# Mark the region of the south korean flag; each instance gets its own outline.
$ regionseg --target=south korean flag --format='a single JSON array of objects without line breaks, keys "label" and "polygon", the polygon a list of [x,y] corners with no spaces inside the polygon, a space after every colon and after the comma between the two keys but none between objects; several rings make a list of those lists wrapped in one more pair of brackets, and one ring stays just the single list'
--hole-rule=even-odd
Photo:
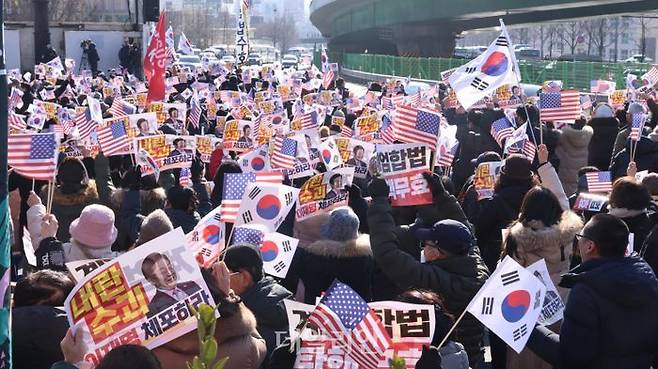
[{"label": "south korean flag", "polygon": [[262,225],[270,232],[275,232],[284,220],[290,211],[298,197],[300,190],[296,188],[284,185],[255,183],[251,183],[247,187],[240,206],[235,224],[236,227],[245,224],[258,224]]},{"label": "south korean flag", "polygon": [[466,310],[479,320],[519,354],[523,350],[541,313],[546,290],[546,286],[537,278],[508,256],[506,256],[469,304]]},{"label": "south korean flag", "polygon": [[497,88],[506,84],[517,85],[520,81],[521,77],[512,47],[510,39],[504,24],[501,19],[501,25],[502,31],[498,38],[494,40],[485,52],[468,63],[456,69],[449,77],[449,83],[455,92],[460,103],[466,110],[474,104],[481,99],[494,93]]},{"label": "south korean flag", "polygon": [[296,251],[299,240],[276,232],[272,232],[265,235],[264,239],[260,246],[260,250],[263,261],[263,270],[268,274],[278,278],[285,278],[291,264],[294,255]]}]

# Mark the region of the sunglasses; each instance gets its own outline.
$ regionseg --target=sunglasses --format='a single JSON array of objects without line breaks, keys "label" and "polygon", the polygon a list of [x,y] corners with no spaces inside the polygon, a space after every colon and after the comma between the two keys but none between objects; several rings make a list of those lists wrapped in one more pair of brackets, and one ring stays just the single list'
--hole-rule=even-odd
[{"label": "sunglasses", "polygon": [[589,240],[593,242],[595,242],[595,240],[590,237],[587,236],[582,234],[576,234],[574,237],[574,241],[577,242],[581,239],[584,239]]}]

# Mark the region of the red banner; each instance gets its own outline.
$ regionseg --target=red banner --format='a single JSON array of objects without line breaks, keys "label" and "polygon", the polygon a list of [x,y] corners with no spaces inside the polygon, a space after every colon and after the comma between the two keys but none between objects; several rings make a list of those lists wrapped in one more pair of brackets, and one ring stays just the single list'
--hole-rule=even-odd
[{"label": "red banner", "polygon": [[147,103],[154,101],[160,101],[164,100],[165,94],[165,69],[166,53],[165,30],[166,19],[164,10],[160,16],[155,32],[152,36],[147,50],[144,62],[144,71],[146,79],[149,81],[149,87],[147,99]]}]

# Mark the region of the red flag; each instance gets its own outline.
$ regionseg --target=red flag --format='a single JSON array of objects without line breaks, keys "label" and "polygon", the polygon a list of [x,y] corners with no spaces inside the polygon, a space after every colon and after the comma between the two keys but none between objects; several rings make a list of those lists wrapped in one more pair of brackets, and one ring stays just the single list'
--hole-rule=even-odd
[{"label": "red flag", "polygon": [[149,81],[149,87],[147,99],[147,103],[164,100],[165,94],[165,69],[166,55],[165,26],[166,20],[164,11],[162,11],[155,31],[148,46],[144,62],[144,71],[146,79]]}]

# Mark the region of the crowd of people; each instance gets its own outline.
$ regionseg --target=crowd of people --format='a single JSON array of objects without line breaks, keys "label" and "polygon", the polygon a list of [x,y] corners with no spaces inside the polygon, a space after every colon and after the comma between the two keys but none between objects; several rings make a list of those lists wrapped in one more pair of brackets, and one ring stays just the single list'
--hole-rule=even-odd
[{"label": "crowd of people", "polygon": [[[218,357],[228,356],[227,369],[292,369],[296,362],[295,342],[288,340],[289,323],[284,301],[290,299],[314,305],[335,279],[349,286],[368,302],[390,300],[433,305],[437,324],[431,345],[424,349],[416,368],[523,368],[598,369],[613,368],[646,369],[658,365],[658,282],[654,273],[658,266],[658,106],[653,91],[644,91],[617,108],[601,101],[574,123],[558,128],[551,122],[540,122],[538,107],[525,95],[520,106],[507,112],[492,100],[484,107],[467,110],[445,104],[451,88],[442,82],[426,93],[418,104],[441,113],[447,124],[456,126],[459,146],[451,166],[437,166],[423,175],[432,194],[431,205],[391,207],[389,183],[376,174],[346,186],[332,183],[332,190],[349,192],[349,204],[298,222],[292,211],[277,231],[300,241],[285,279],[265,275],[260,247],[243,241],[227,248],[221,260],[202,272],[221,313],[215,333]],[[181,186],[181,169],[164,170],[157,176],[144,174],[132,155],[105,155],[81,144],[74,132],[61,138],[64,144],[76,146],[81,155],[61,155],[53,188],[12,171],[9,180],[14,252],[12,338],[14,368],[38,369],[84,367],[84,349],[61,307],[75,285],[64,264],[87,259],[112,259],[180,226],[188,234],[205,215],[222,203],[225,174],[242,172],[235,152],[218,144],[207,163],[197,153],[190,167],[190,185]],[[375,81],[367,89],[376,99],[353,106],[359,98],[340,77],[323,87],[317,68],[301,73],[259,67],[248,79],[244,67],[185,69],[170,65],[166,77],[185,76],[168,88],[167,102],[188,104],[183,130],[174,128],[178,113],[175,108],[156,133],[223,136],[224,123],[236,114],[226,101],[217,101],[217,119],[208,118],[209,97],[202,98],[199,124],[189,124],[194,89],[201,83],[221,91],[238,91],[244,100],[263,91],[275,98],[278,86],[289,84],[299,97],[283,102],[280,112],[292,122],[307,95],[330,90],[338,102],[319,117],[317,129],[321,138],[343,134],[366,109],[383,110],[381,97],[406,96],[404,81]],[[526,267],[543,258],[565,306],[563,321],[535,328],[526,347],[519,355],[468,313],[450,334],[450,329],[505,255]],[[88,95],[100,101],[103,118],[111,118],[113,101],[134,94],[139,80],[131,76],[131,45],[122,47],[122,68],[77,78],[70,71],[59,76],[20,75],[11,77],[9,86],[23,93],[13,112],[28,117],[43,90],[54,91],[53,99],[41,99],[71,109],[85,106]],[[183,369],[200,351],[195,331],[151,350],[135,345],[117,346],[106,355],[96,368]],[[491,124],[508,113],[519,126],[527,122],[528,137],[536,137],[537,150],[531,159],[520,153],[505,153],[491,134]],[[612,189],[600,210],[573,210],[580,195],[588,192],[586,173],[610,170]],[[474,183],[475,169],[482,162],[504,161],[490,198],[478,198]],[[637,144],[628,137],[633,114],[649,116]],[[354,158],[345,166],[368,166],[363,147],[354,147]],[[245,125],[240,140],[252,148],[255,136],[250,125]],[[24,250],[27,239],[33,245],[37,265],[29,265]],[[40,130],[49,131],[64,123],[51,116]],[[292,179],[285,175],[285,184],[300,188],[309,177]],[[105,97],[102,86],[116,85],[120,93]],[[313,164],[314,173],[326,172],[324,164]],[[485,364],[485,346],[490,347],[491,364]],[[627,253],[629,234],[633,234],[631,252]],[[159,292],[164,302],[172,293]],[[179,291],[195,288],[178,284]],[[140,125],[141,134],[152,134]]]}]

